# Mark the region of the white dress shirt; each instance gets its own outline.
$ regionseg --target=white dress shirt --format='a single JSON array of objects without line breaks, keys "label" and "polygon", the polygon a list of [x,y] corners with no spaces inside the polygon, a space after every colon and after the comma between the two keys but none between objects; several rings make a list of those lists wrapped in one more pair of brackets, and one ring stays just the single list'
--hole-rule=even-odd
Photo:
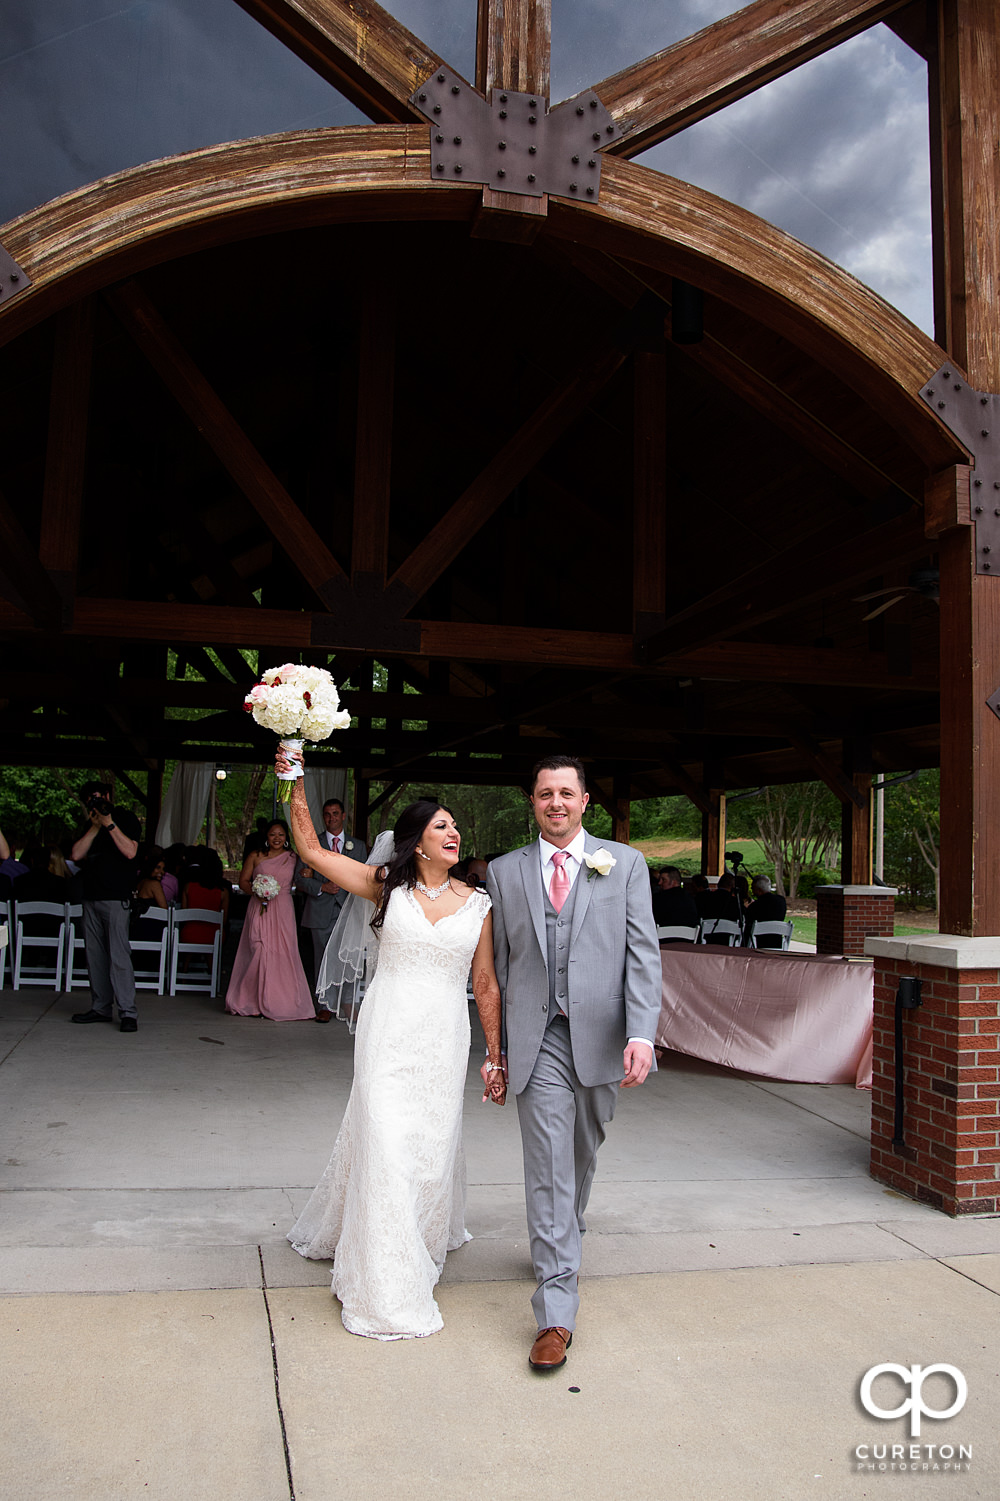
[{"label": "white dress shirt", "polygon": [[[583,862],[585,847],[585,831],[582,826],[576,836],[564,850],[568,857],[563,867],[568,874],[571,889]],[[538,841],[543,889],[548,895],[555,868],[551,857],[560,850],[539,835]],[[653,1043],[649,1039],[638,1037],[628,1037],[628,1043],[642,1043],[654,1051]]]}]

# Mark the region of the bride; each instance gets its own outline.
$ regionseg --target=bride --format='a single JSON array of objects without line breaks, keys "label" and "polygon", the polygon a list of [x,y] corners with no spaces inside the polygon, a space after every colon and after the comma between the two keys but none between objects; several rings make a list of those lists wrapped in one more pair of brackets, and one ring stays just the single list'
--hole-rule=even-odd
[{"label": "bride", "polygon": [[[290,803],[291,826],[301,859],[371,906],[368,967],[377,948],[377,974],[369,983],[356,1034],[353,1087],[329,1165],[288,1239],[303,1257],[334,1260],[332,1284],[347,1331],[383,1340],[425,1336],[443,1327],[433,1293],[447,1253],[471,1238],[464,1227],[465,1168],[461,1137],[463,1096],[470,1039],[466,986],[471,962],[474,994],[489,1053],[487,1098],[502,1106],[507,1095],[500,1048],[500,994],[494,970],[489,896],[450,877],[459,856],[460,836],[450,812],[432,800],[415,801],[397,819],[393,851],[382,866],[365,865],[322,848],[314,831],[301,779],[295,782]],[[279,750],[277,770],[291,769]]]}]

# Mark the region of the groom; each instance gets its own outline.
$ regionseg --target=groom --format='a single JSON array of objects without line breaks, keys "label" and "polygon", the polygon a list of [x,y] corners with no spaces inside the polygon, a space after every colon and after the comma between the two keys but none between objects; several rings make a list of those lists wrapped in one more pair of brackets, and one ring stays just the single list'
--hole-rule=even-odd
[{"label": "groom", "polygon": [[537,1287],[531,1301],[539,1330],[528,1360],[533,1369],[547,1372],[564,1364],[576,1317],[584,1215],[605,1127],[613,1117],[619,1088],[641,1085],[653,1064],[653,1041],[659,1016],[661,972],[646,863],[638,852],[620,843],[602,845],[581,828],[588,797],[583,766],[575,757],[552,756],[534,767],[531,801],[540,833],[537,842],[490,862],[486,885],[492,899],[496,970],[504,1002],[504,1031],[510,1086],[517,1098],[524,1162],[527,1217]]}]

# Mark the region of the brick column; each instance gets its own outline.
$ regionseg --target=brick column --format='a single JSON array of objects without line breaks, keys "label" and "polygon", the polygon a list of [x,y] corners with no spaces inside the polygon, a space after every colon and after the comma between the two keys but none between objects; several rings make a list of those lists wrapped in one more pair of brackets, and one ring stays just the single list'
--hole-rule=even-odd
[{"label": "brick column", "polygon": [[[866,952],[875,962],[871,1174],[875,1179],[952,1215],[997,1214],[1000,1204],[1000,939],[937,935],[919,939],[868,939]],[[902,976],[914,976],[922,981],[922,1006],[902,1014],[904,1087],[902,1145],[894,1145],[896,1058],[894,1026],[896,989]]]},{"label": "brick column", "polygon": [[817,887],[817,952],[858,957],[865,954],[865,940],[870,937],[893,937],[896,889],[883,886],[852,885]]}]

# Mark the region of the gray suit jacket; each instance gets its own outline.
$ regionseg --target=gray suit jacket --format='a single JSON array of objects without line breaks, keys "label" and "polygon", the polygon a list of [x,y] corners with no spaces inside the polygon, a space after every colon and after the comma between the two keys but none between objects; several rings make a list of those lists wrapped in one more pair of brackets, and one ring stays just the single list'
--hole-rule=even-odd
[{"label": "gray suit jacket", "polygon": [[[580,1082],[588,1087],[622,1078],[623,1052],[628,1037],[654,1038],[660,1012],[661,968],[646,864],[640,853],[626,845],[598,840],[585,835],[585,853],[607,848],[617,862],[607,876],[591,875],[584,865],[577,874],[568,968],[568,1012],[574,1063]],[[538,841],[489,863],[487,887],[493,903],[495,963],[504,1004],[504,1022],[510,1086],[515,1094],[524,1089],[534,1067],[548,1018],[549,991],[543,894]]]},{"label": "gray suit jacket", "polygon": [[[295,882],[297,890],[305,892],[306,896],[301,922],[302,928],[332,931],[339,917],[342,906],[348,894],[342,890],[336,894],[323,893],[321,889],[327,877],[318,874],[308,877],[301,875],[305,863],[300,859],[297,865]],[[345,832],[345,839],[342,853],[363,863],[367,857],[368,851],[364,842]],[[325,830],[318,834],[321,843],[325,843]]]}]

